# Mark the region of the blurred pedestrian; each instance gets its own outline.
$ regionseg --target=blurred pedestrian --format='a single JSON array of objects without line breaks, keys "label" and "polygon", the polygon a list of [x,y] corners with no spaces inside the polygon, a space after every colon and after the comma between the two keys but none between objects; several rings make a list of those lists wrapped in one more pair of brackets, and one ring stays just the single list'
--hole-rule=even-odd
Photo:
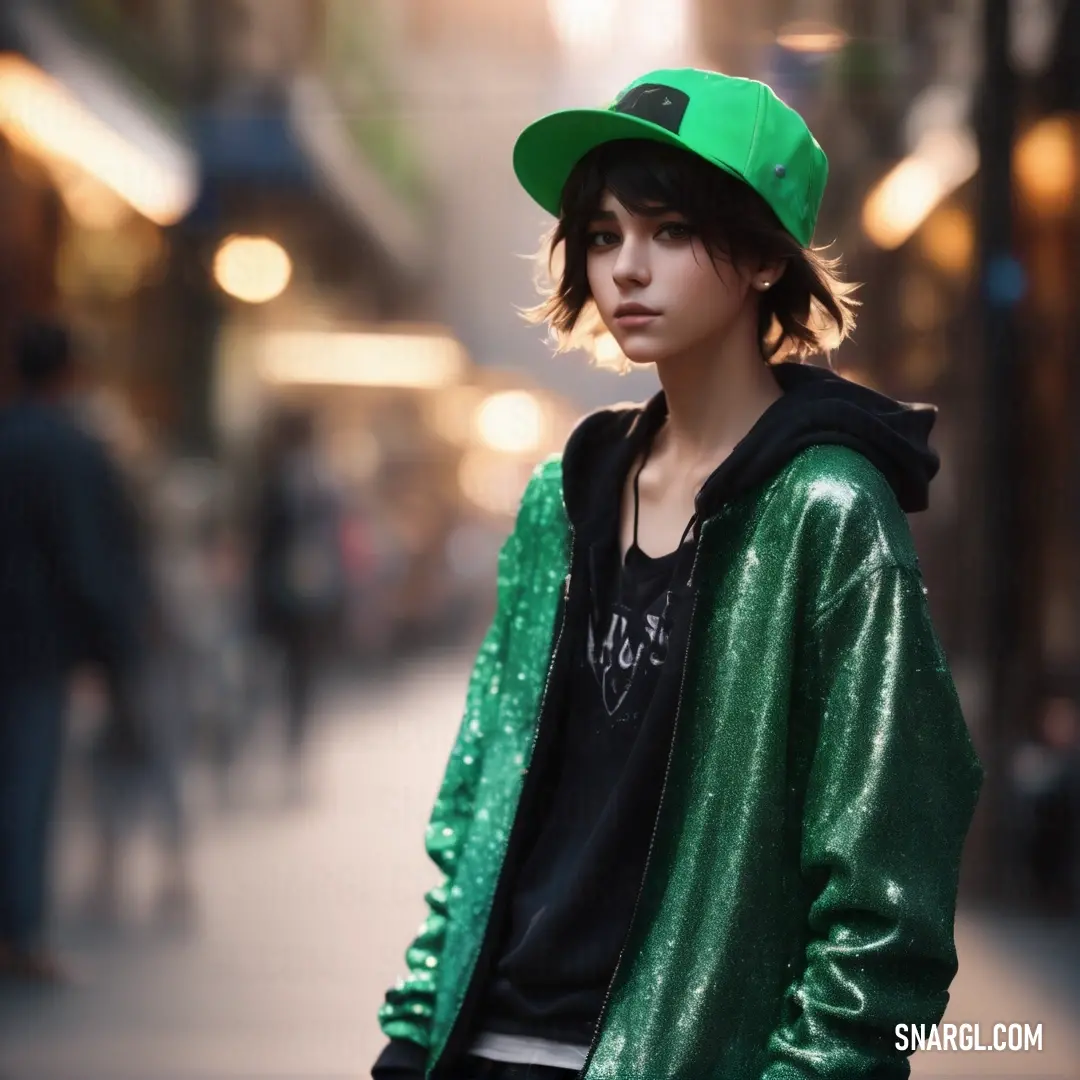
[{"label": "blurred pedestrian", "polygon": [[49,981],[65,979],[65,967],[48,945],[46,932],[50,832],[56,803],[69,677],[78,664],[90,662],[101,669],[113,702],[108,738],[112,753],[129,759],[142,753],[141,735],[127,688],[138,657],[138,617],[141,601],[131,509],[118,474],[103,446],[76,421],[71,405],[78,380],[70,337],[59,323],[33,322],[20,327],[14,347],[18,399],[0,414],[0,969],[12,976]]},{"label": "blurred pedestrian", "polygon": [[579,422],[560,457],[537,467],[499,561],[497,614],[471,676],[465,714],[427,830],[427,850],[444,877],[427,895],[430,913],[406,952],[407,974],[387,993],[378,1017],[389,1040],[372,1075],[399,1078],[745,1077],[903,1077],[909,1068],[896,1025],[939,1021],[956,967],[953,930],[959,860],[982,777],[928,606],[905,512],[925,510],[939,459],[927,442],[935,411],[895,401],[802,359],[825,352],[853,326],[851,292],[811,240],[828,167],[802,118],[759,82],[685,68],[653,72],[635,81],[606,108],[555,113],[526,128],[514,148],[515,172],[530,196],[559,218],[546,252],[558,279],[536,312],[564,348],[587,345],[600,357],[655,364],[662,390],[644,405],[604,408]]},{"label": "blurred pedestrian", "polygon": [[154,910],[162,928],[189,928],[197,908],[190,866],[190,835],[183,788],[183,767],[191,723],[183,658],[171,628],[159,619],[147,619],[139,661],[126,676],[121,692],[137,720],[141,743],[139,753],[130,753],[112,737],[117,696],[111,692],[105,705],[106,722],[91,759],[94,825],[96,830],[96,849],[85,913],[95,922],[111,926],[119,923],[125,913],[124,886],[133,833],[143,822],[150,819],[155,829],[161,860]]},{"label": "blurred pedestrian", "polygon": [[343,519],[341,494],[318,448],[314,418],[309,412],[288,406],[274,416],[261,477],[261,489],[256,513],[253,569],[257,624],[262,636],[274,646],[283,667],[286,747],[294,781],[299,781],[299,771],[311,721],[319,662],[343,611],[346,580],[343,544]]},{"label": "blurred pedestrian", "polygon": [[247,571],[245,547],[231,525],[215,515],[199,528],[191,568],[185,579],[190,616],[183,620],[192,715],[198,729],[200,745],[206,750],[217,781],[219,796],[225,806],[233,799],[233,775],[250,740],[258,710],[253,677],[256,667],[250,622],[249,575]]}]

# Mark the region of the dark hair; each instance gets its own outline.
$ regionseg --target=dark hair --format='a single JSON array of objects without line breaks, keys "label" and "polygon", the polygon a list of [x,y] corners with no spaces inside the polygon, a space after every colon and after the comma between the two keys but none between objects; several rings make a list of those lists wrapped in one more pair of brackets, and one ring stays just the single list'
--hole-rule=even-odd
[{"label": "dark hair", "polygon": [[60,376],[70,371],[74,364],[70,335],[60,323],[44,320],[26,320],[15,330],[14,343],[15,369],[20,383],[24,389],[33,391],[43,388]]},{"label": "dark hair", "polygon": [[764,360],[782,356],[804,357],[833,348],[854,329],[854,286],[838,277],[839,259],[825,257],[824,249],[804,247],[786,230],[765,200],[745,182],[686,150],[651,141],[634,139],[609,142],[594,149],[575,166],[563,189],[561,217],[540,251],[543,303],[523,313],[531,322],[548,322],[559,350],[591,346],[603,330],[589,290],[586,263],[588,229],[607,189],[632,213],[650,215],[673,210],[684,215],[714,258],[725,258],[735,262],[784,262],[784,273],[759,302],[759,339]]}]

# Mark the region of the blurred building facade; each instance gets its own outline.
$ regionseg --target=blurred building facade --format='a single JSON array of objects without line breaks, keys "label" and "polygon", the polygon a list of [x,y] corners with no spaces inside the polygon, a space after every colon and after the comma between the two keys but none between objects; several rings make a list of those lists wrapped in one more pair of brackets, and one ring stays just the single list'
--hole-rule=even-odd
[{"label": "blurred building facade", "polygon": [[[591,100],[601,103],[617,89],[625,73],[608,71],[603,61],[611,30],[598,29],[594,46],[585,58],[567,49],[549,0],[523,0],[510,6],[493,0],[402,0],[396,6],[407,45],[402,55],[404,83],[409,86],[406,113],[415,146],[420,147],[432,185],[434,227],[430,234],[435,286],[432,298],[435,317],[453,327],[479,365],[515,371],[587,407],[652,391],[655,381],[649,374],[622,380],[599,375],[579,356],[553,357],[543,330],[526,326],[519,311],[537,301],[533,255],[553,221],[521,191],[512,171],[512,150],[517,135],[530,121],[556,108]],[[583,5],[577,15],[586,20],[589,5]]]},{"label": "blurred building facade", "polygon": [[907,0],[780,0],[748,6],[699,1],[697,12],[703,61],[733,73],[763,78],[806,115],[830,157],[831,177],[817,239],[836,243],[850,277],[862,282],[859,330],[836,357],[844,373],[907,400],[931,400],[941,409],[933,440],[944,460],[928,513],[911,519],[933,608],[989,776],[969,852],[970,884],[984,895],[1022,900],[1020,852],[1010,839],[1010,763],[1018,747],[1034,738],[1050,699],[1080,700],[1080,450],[1075,421],[1080,403],[1080,345],[1072,293],[1080,266],[1080,120],[1080,4]]},{"label": "blurred building facade", "polygon": [[[528,336],[515,307],[532,301],[532,268],[506,252],[536,247],[542,214],[525,215],[509,164],[513,136],[548,101],[557,54],[545,0],[520,5],[332,0],[0,0],[0,179],[12,193],[0,213],[0,266],[13,284],[0,305],[0,321],[9,326],[25,314],[55,314],[73,326],[96,383],[97,417],[140,472],[177,473],[159,492],[200,488],[201,505],[231,501],[241,519],[259,483],[261,439],[279,408],[315,413],[323,446],[349,488],[347,537],[356,573],[357,621],[391,628],[373,648],[390,647],[414,626],[446,621],[456,590],[491,591],[495,549],[534,461],[557,446],[574,418],[557,392],[526,376],[519,349]],[[533,360],[548,359],[540,330],[533,332]],[[452,395],[459,417],[439,405]]]},{"label": "blurred building facade", "polygon": [[[8,171],[27,193],[36,184],[59,195],[58,223],[41,222],[30,260],[53,285],[18,303],[29,309],[56,308],[80,331],[107,383],[117,384],[140,418],[165,441],[199,453],[212,449],[215,436],[214,399],[221,328],[232,323],[317,316],[325,321],[398,318],[423,304],[425,254],[419,242],[424,195],[419,167],[407,157],[387,68],[395,51],[374,3],[208,0],[7,0],[0,9],[4,66],[0,81],[0,126],[17,161]],[[215,276],[214,256],[223,239],[234,233],[270,236],[286,252],[293,277],[279,303],[257,308],[226,296]]]}]

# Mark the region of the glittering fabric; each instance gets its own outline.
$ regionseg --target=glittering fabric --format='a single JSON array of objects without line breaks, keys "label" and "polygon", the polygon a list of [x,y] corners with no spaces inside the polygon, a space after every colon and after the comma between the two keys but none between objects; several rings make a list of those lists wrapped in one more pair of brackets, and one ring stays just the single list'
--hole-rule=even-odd
[{"label": "glittering fabric", "polygon": [[[959,858],[982,776],[928,610],[907,522],[883,476],[858,453],[838,445],[806,449],[762,489],[726,507],[702,526],[690,640],[666,786],[638,909],[584,1075],[589,1080],[859,1080],[908,1076],[907,1060],[893,1048],[896,1023],[933,1023],[943,1013],[956,963],[952,934]],[[470,684],[465,719],[431,821],[427,849],[448,880],[428,895],[432,913],[407,953],[410,975],[387,995],[380,1017],[385,1032],[430,1046],[429,1067],[436,1061],[466,990],[483,932],[518,797],[552,650],[558,601],[568,563],[559,462],[549,462],[534,477],[500,562],[499,609]]]},{"label": "glittering fabric", "polygon": [[426,895],[430,913],[406,953],[408,972],[387,994],[378,1018],[387,1036],[410,1039],[432,1049],[434,1057],[448,1033],[466,991],[468,974],[476,961],[532,749],[535,722],[548,673],[558,608],[569,561],[569,530],[562,504],[560,463],[556,459],[539,466],[528,485],[514,530],[499,553],[497,613],[480,649],[468,686],[464,716],[427,828],[426,850],[445,878]]}]

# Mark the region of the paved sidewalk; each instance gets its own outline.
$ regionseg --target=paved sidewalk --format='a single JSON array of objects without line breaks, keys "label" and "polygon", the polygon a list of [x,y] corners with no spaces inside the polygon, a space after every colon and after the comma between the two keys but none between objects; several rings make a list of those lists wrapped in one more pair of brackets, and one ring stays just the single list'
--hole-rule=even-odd
[{"label": "paved sidewalk", "polygon": [[991,1044],[995,1023],[1042,1024],[1042,1052],[918,1052],[912,1059],[912,1077],[916,1080],[943,1080],[947,1078],[1008,1077],[1014,1080],[1080,1080],[1080,937],[1076,931],[1030,919],[1012,919],[965,912],[958,919],[956,934],[960,968],[951,990],[951,1000],[942,1023],[979,1024],[980,1042]]},{"label": "paved sidewalk", "polygon": [[80,923],[72,906],[87,861],[84,833],[64,837],[61,941],[91,980],[84,988],[54,992],[0,994],[0,1079],[5,1080],[336,1080],[365,1076],[381,1042],[374,1011],[401,963],[402,950],[423,916],[423,893],[430,877],[423,851],[423,828],[450,745],[466,674],[460,657],[405,670],[385,683],[335,703],[323,720],[311,768],[312,797],[298,808],[283,799],[278,761],[264,753],[251,769],[232,814],[202,813],[195,861],[203,908],[197,932],[186,938],[157,934],[146,913],[156,866],[148,843],[140,853],[131,890],[136,911],[124,932],[101,934]]},{"label": "paved sidewalk", "polygon": [[[186,939],[156,934],[140,910],[123,933],[95,933],[76,919],[71,897],[85,862],[84,837],[77,829],[65,841],[62,939],[92,978],[85,988],[55,993],[0,993],[0,1079],[5,1080],[341,1080],[365,1077],[383,1041],[373,1016],[383,993],[401,971],[404,948],[424,916],[423,893],[433,879],[423,851],[423,829],[458,719],[467,670],[460,655],[409,667],[384,683],[330,703],[312,764],[313,799],[299,808],[283,805],[274,760],[257,760],[236,813],[203,813],[197,862],[203,909],[198,931]],[[947,1019],[957,1023],[978,1021],[987,1033],[996,1021],[1043,1023],[1044,1049],[1041,1055],[918,1053],[913,1075],[919,1080],[985,1076],[1057,1080],[1080,1080],[1080,968],[1075,939],[1030,921],[964,915],[957,926],[961,965]],[[154,860],[143,850],[132,890],[136,901],[144,901],[153,881]]]}]

